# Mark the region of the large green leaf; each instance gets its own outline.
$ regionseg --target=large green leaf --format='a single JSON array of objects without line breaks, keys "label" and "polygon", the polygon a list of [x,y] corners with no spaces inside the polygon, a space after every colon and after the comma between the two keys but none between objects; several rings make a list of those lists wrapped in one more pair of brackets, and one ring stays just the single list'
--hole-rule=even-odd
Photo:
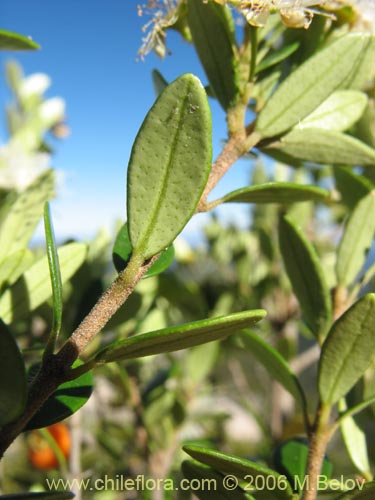
[{"label": "large green leaf", "polygon": [[[92,372],[87,372],[76,379],[66,382],[59,386],[27,424],[24,431],[46,427],[52,425],[70,416],[81,408],[87,402],[91,395],[93,390],[93,376]],[[34,366],[30,370],[29,374],[30,379],[38,369],[38,366]],[[76,367],[84,364],[78,360],[72,366]]]},{"label": "large green leaf", "polygon": [[193,214],[206,184],[211,164],[212,149],[211,140],[211,115],[204,88],[196,77],[190,74],[185,74],[166,87],[146,117],[133,146],[128,171],[128,189],[127,198],[129,233],[134,253],[147,259],[165,249],[174,240]]},{"label": "large green leaf", "polygon": [[319,337],[324,336],[330,325],[332,314],[332,308],[329,290],[324,275],[318,256],[313,246],[307,239],[301,230],[288,215],[280,218],[279,227],[279,238],[280,248],[286,270],[296,296],[300,304],[304,319],[315,336]]},{"label": "large green leaf", "polygon": [[15,197],[10,195],[9,200],[2,209],[0,215],[0,261],[16,251],[21,250],[25,248],[34,232],[37,225],[43,214],[44,204],[46,201],[52,198],[54,190],[54,172],[51,170],[47,170],[36,179],[26,190]]},{"label": "large green leaf", "polygon": [[1,319],[0,321],[0,428],[4,425],[14,420],[22,414],[27,400],[27,386],[24,362],[22,356],[14,339],[13,336]]},{"label": "large green leaf", "polygon": [[323,130],[329,130],[344,131],[350,128],[362,115],[368,102],[367,95],[362,92],[353,90],[339,90],[332,94],[317,108],[296,125],[296,129],[315,128]]},{"label": "large green leaf", "polygon": [[375,150],[364,143],[353,137],[333,130],[327,130],[311,128],[306,128],[302,130],[295,129],[286,135],[282,137],[280,141],[272,143],[261,149],[266,153],[280,152],[285,155],[288,155],[296,159],[331,165],[371,166],[375,166]]},{"label": "large green leaf", "polygon": [[[259,479],[253,483],[256,488],[257,484],[260,491],[271,488],[273,494],[275,499],[289,499],[294,495],[290,485],[284,477],[283,479],[279,473],[255,462],[224,453],[194,445],[186,445],[182,449],[196,460],[221,472],[228,475],[233,475],[250,486],[252,477]],[[267,481],[259,481],[261,477],[266,479],[271,478]]]},{"label": "large green leaf", "polygon": [[7,31],[2,29],[0,32],[0,50],[10,50],[14,51],[23,50],[35,50],[41,47],[29,37],[16,33]]},{"label": "large green leaf", "polygon": [[308,201],[327,202],[330,195],[327,190],[315,186],[305,185],[287,182],[270,182],[265,184],[255,185],[239,189],[227,194],[222,198],[222,202],[255,203],[270,203],[291,204],[291,203]]},{"label": "large green leaf", "polygon": [[95,359],[99,362],[110,362],[122,359],[128,359],[175,351],[187,348],[226,337],[256,323],[265,317],[266,312],[262,310],[255,310],[237,313],[226,316],[198,321],[134,336],[114,343],[110,345],[96,355]]},{"label": "large green leaf", "polygon": [[[308,459],[308,455],[309,451],[308,447],[307,440],[303,438],[292,438],[280,444],[276,449],[274,453],[274,464],[280,474],[285,475],[291,483],[293,490],[300,492],[308,479],[306,475],[306,470]],[[320,473],[320,477],[324,476],[325,480],[324,483],[326,485],[332,474],[332,463],[325,455]]]},{"label": "large green leaf", "polygon": [[[6,324],[14,321],[25,317],[33,310],[50,298],[52,294],[47,256],[33,264],[15,284],[4,292],[0,299],[0,316]],[[59,248],[58,253],[63,284],[69,280],[82,264],[85,259],[87,251],[86,245],[79,243],[71,243]]]},{"label": "large green leaf", "polygon": [[259,115],[255,129],[264,137],[271,137],[279,135],[291,128],[317,108],[330,94],[339,88],[348,88],[353,69],[352,64],[347,61],[361,61],[365,53],[372,48],[373,40],[371,36],[363,33],[351,33],[341,37],[314,55],[294,71],[282,83],[269,100]]},{"label": "large green leaf", "polygon": [[29,249],[24,249],[16,252],[10,255],[3,260],[0,264],[0,291],[4,287],[9,286],[16,282],[19,277],[30,267],[33,262],[34,258],[32,253]]},{"label": "large green leaf", "polygon": [[337,279],[339,284],[344,286],[349,285],[354,281],[364,264],[368,252],[371,247],[375,233],[375,190],[361,199],[355,207],[346,224],[343,236],[339,245],[336,268]]},{"label": "large green leaf", "polygon": [[336,188],[341,193],[341,202],[351,209],[353,209],[360,199],[368,194],[374,187],[368,179],[362,175],[358,174],[349,167],[336,167],[333,172],[335,180]]},{"label": "large green leaf", "polygon": [[226,6],[219,5],[211,0],[205,3],[200,0],[188,0],[188,22],[195,48],[197,52],[210,84],[210,86],[221,105],[225,110],[235,103],[239,95],[238,61],[235,51],[234,26],[230,11]]},{"label": "large green leaf", "polygon": [[361,298],[346,311],[333,325],[327,336],[322,348],[322,352],[319,364],[318,384],[320,396],[323,403],[334,404],[349,391],[362,376],[366,370],[374,360],[375,344],[374,328],[375,320],[375,294],[370,293]]},{"label": "large green leaf", "polygon": [[292,371],[287,362],[279,352],[253,332],[248,330],[240,335],[245,347],[248,349],[266,369],[272,378],[281,384],[298,402],[302,408],[306,408],[306,399],[302,388],[296,376]]}]

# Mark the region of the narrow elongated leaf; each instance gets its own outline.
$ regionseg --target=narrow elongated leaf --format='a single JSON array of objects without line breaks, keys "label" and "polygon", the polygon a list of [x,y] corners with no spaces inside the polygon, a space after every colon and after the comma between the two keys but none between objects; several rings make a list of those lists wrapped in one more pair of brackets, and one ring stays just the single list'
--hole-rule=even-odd
[{"label": "narrow elongated leaf", "polygon": [[34,232],[37,225],[43,214],[44,203],[52,198],[54,190],[54,173],[51,169],[42,174],[23,192],[15,197],[10,197],[10,202],[3,207],[0,216],[0,261],[12,253],[25,248]]},{"label": "narrow elongated leaf", "polygon": [[155,93],[155,94],[157,98],[168,85],[168,82],[158,70],[154,69],[152,72],[152,80]]},{"label": "narrow elongated leaf", "polygon": [[337,167],[333,170],[336,185],[336,189],[341,193],[341,202],[351,209],[353,209],[358,202],[371,191],[374,187],[368,179],[362,175],[358,174],[348,167]]},{"label": "narrow elongated leaf", "polygon": [[63,301],[62,294],[62,281],[59,260],[55,238],[51,217],[49,204],[46,202],[44,210],[44,219],[48,264],[52,289],[53,311],[53,317],[52,334],[55,338],[61,330]]},{"label": "narrow elongated leaf", "polygon": [[[113,250],[112,256],[114,265],[117,271],[120,272],[125,268],[130,259],[132,251],[127,224],[126,222],[121,228],[117,236]],[[173,244],[171,244],[167,249],[161,252],[160,256],[147,272],[144,277],[150,277],[161,273],[169,267],[173,261],[175,256]]]},{"label": "narrow elongated leaf", "polygon": [[240,330],[256,323],[265,317],[266,312],[262,310],[253,310],[210,319],[202,320],[174,327],[167,328],[131,337],[114,343],[109,346],[97,354],[95,358],[98,362],[109,362],[124,359],[128,359],[175,351],[212,341],[224,338],[233,333],[239,332]]},{"label": "narrow elongated leaf", "polygon": [[0,30],[0,50],[10,50],[14,51],[23,50],[35,50],[41,47],[29,37],[16,33],[4,30]]},{"label": "narrow elongated leaf", "polygon": [[30,492],[10,494],[0,496],[0,500],[68,500],[74,498],[75,495],[71,492],[67,491],[51,491],[47,492]]},{"label": "narrow elongated leaf", "polygon": [[331,165],[371,166],[375,166],[375,150],[364,143],[353,137],[340,132],[310,128],[306,128],[302,130],[295,129],[286,135],[278,142],[273,143],[264,148],[264,152],[280,152],[296,159]]},{"label": "narrow elongated leaf", "polygon": [[22,414],[27,400],[27,385],[24,361],[17,345],[11,333],[0,318],[0,428],[4,425],[14,420]]},{"label": "narrow elongated leaf", "polygon": [[367,294],[350,307],[333,325],[323,345],[319,366],[318,384],[320,396],[323,403],[333,404],[346,394],[361,377],[374,359],[375,345],[374,327],[375,321],[375,294]]},{"label": "narrow elongated leaf", "polygon": [[10,286],[17,281],[18,278],[30,267],[33,262],[34,258],[32,253],[29,249],[24,249],[18,251],[11,255],[5,258],[0,264],[0,290],[6,286]]},{"label": "narrow elongated leaf", "polygon": [[297,401],[301,406],[302,408],[306,408],[306,399],[302,388],[296,376],[292,371],[287,362],[279,352],[253,332],[247,330],[241,334],[241,338],[245,346],[257,359],[265,368],[273,379],[280,383]]},{"label": "narrow elongated leaf", "polygon": [[339,247],[336,268],[337,279],[340,285],[349,285],[354,281],[364,264],[367,253],[371,247],[375,233],[375,190],[361,199],[355,207],[348,220]]},{"label": "narrow elongated leaf", "polygon": [[343,88],[362,90],[365,86],[373,69],[373,66],[375,58],[375,36],[372,34],[367,43],[363,51],[359,55],[357,59],[353,59],[351,64],[352,68],[351,74],[344,84]]},{"label": "narrow elongated leaf", "polygon": [[211,120],[210,111],[205,92],[199,80],[191,74],[185,74],[176,80],[165,89],[147,115],[134,143],[128,169],[128,192],[127,197],[128,219],[130,239],[135,253],[147,259],[169,246],[191,217],[197,205],[206,184],[211,164],[212,149],[211,142]]},{"label": "narrow elongated leaf", "polygon": [[352,73],[352,65],[347,61],[355,61],[363,55],[373,43],[371,35],[355,33],[351,33],[341,37],[314,55],[293,72],[283,82],[271,97],[260,114],[255,129],[264,137],[272,137],[281,134],[292,127],[304,118],[320,105],[330,94],[339,88],[349,88],[348,83]]},{"label": "narrow elongated leaf", "polygon": [[[349,456],[353,464],[360,473],[368,477],[371,473],[368,456],[366,437],[364,432],[357,424],[352,416],[349,416],[341,421],[341,433]],[[340,412],[344,412],[347,408],[346,402],[343,397],[339,402],[338,408]]]},{"label": "narrow elongated leaf", "polygon": [[222,107],[226,110],[234,104],[239,95],[239,81],[237,65],[237,57],[235,52],[234,25],[229,9],[225,6],[219,5],[211,0],[204,4],[201,0],[188,0],[188,21],[193,41],[202,65],[210,83],[210,86]]},{"label": "narrow elongated leaf", "polygon": [[182,461],[181,467],[183,475],[189,480],[192,487],[192,493],[200,500],[254,500],[254,497],[244,491],[230,478],[226,479],[223,475],[209,467],[190,460]]},{"label": "narrow elongated leaf", "polygon": [[349,129],[353,124],[357,122],[362,115],[368,102],[367,95],[362,92],[353,90],[339,90],[330,95],[323,103],[310,114],[297,124],[296,128],[300,130],[307,128],[317,128],[323,130],[334,130],[340,132]]},{"label": "narrow elongated leaf", "polygon": [[261,60],[257,65],[256,70],[256,74],[282,61],[288,57],[296,51],[299,47],[299,42],[294,42],[290,44],[277,51],[273,51],[270,55]]},{"label": "narrow elongated leaf", "polygon": [[289,204],[297,202],[313,201],[322,202],[327,202],[330,195],[328,191],[319,187],[286,182],[271,182],[265,184],[255,185],[239,189],[227,194],[222,198],[223,202],[252,203],[272,203]]},{"label": "narrow elongated leaf", "polygon": [[[22,319],[26,316],[33,310],[50,298],[52,294],[50,282],[50,278],[47,257],[44,257],[32,265],[18,281],[11,287],[4,292],[0,299],[0,316],[5,323],[10,323],[18,319]],[[58,253],[63,284],[69,280],[82,264],[85,260],[87,249],[86,245],[79,243],[71,243],[59,248]]]},{"label": "narrow elongated leaf", "polygon": [[[308,479],[306,475],[306,468],[308,460],[308,453],[309,453],[307,440],[303,438],[293,438],[280,444],[276,449],[274,453],[274,464],[280,474],[285,475],[291,483],[293,490],[300,492]],[[325,479],[324,484],[331,478],[333,469],[331,461],[325,455],[320,473],[320,476],[324,476]]]},{"label": "narrow elongated leaf", "polygon": [[[233,475],[246,483],[250,483],[250,477],[262,477],[266,478],[270,477],[275,478],[275,481],[264,482],[266,485],[272,483],[272,492],[275,499],[289,499],[294,495],[291,487],[285,479],[282,482],[280,473],[252,461],[198,446],[190,445],[186,445],[182,449],[196,460],[217,470],[225,474]],[[260,491],[267,490],[267,487],[262,487]],[[255,484],[259,484],[258,480]],[[262,486],[265,486],[262,481]]]},{"label": "narrow elongated leaf", "polygon": [[[70,416],[81,408],[87,402],[91,395],[93,390],[93,376],[92,372],[88,372],[75,379],[67,382],[58,387],[56,391],[51,395],[36,414],[32,418],[28,423],[24,430],[26,431],[46,427],[54,424]],[[34,371],[38,371],[38,366],[34,366],[29,372],[29,376],[32,377]],[[77,360],[72,366],[75,367],[82,365],[82,361]]]},{"label": "narrow elongated leaf", "polygon": [[329,291],[319,259],[314,248],[302,232],[289,216],[280,217],[279,228],[279,238],[280,248],[286,270],[296,296],[299,302],[305,320],[314,335],[318,337],[324,336],[330,325],[332,314],[332,309],[330,295]]}]

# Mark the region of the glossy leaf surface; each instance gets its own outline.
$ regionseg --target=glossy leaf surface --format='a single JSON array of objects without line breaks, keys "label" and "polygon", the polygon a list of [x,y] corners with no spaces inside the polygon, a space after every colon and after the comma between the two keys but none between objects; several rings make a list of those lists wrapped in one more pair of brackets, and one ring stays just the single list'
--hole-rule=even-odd
[{"label": "glossy leaf surface", "polygon": [[27,387],[25,369],[23,358],[12,334],[2,320],[0,320],[0,428],[4,425],[14,420],[22,414],[27,400]]},{"label": "glossy leaf surface", "polygon": [[324,274],[316,251],[301,230],[289,216],[280,217],[279,228],[279,240],[280,248],[286,270],[296,296],[299,302],[305,320],[311,330],[315,336],[321,336],[325,334],[330,325],[332,314],[332,308],[329,290],[325,280]]},{"label": "glossy leaf surface", "polygon": [[361,59],[372,43],[372,37],[366,34],[358,33],[352,33],[341,37],[318,52],[310,58],[287,77],[273,94],[261,112],[257,121],[256,130],[264,137],[271,137],[279,135],[291,128],[317,108],[329,95],[340,87],[346,88],[353,71],[352,65],[347,60],[354,61]]},{"label": "glossy leaf surface", "polygon": [[0,50],[10,50],[14,51],[23,50],[35,50],[41,47],[29,37],[16,33],[4,30],[0,30]]},{"label": "glossy leaf surface", "polygon": [[322,352],[319,364],[318,384],[320,396],[323,403],[334,404],[349,391],[362,376],[373,360],[375,348],[374,326],[375,322],[375,294],[370,293],[364,296],[351,306],[333,325],[327,336],[322,348]]},{"label": "glossy leaf surface", "polygon": [[239,332],[240,330],[256,323],[265,317],[266,313],[262,310],[254,310],[233,314],[226,316],[198,321],[134,336],[114,343],[98,353],[95,359],[99,362],[110,362],[122,359],[129,359],[162,353],[175,351],[206,343],[212,341],[224,338],[233,333]]},{"label": "glossy leaf surface", "polygon": [[211,116],[204,88],[196,77],[190,74],[185,74],[166,87],[146,117],[133,145],[128,171],[128,186],[127,199],[129,232],[134,254],[140,255],[146,260],[169,246],[188,221],[194,212],[206,184],[211,165]]}]

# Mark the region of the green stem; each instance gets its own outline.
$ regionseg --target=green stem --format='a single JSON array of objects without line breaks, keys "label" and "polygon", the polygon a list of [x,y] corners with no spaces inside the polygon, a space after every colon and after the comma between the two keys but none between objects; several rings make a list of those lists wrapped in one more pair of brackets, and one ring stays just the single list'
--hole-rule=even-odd
[{"label": "green stem", "polygon": [[251,51],[250,68],[249,77],[249,82],[252,82],[255,76],[255,75],[257,60],[258,45],[257,36],[258,28],[251,26],[250,25],[250,29]]},{"label": "green stem", "polygon": [[67,462],[64,455],[55,438],[47,428],[43,428],[36,430],[41,436],[48,444],[54,453],[56,457],[59,467],[60,471],[66,476],[67,470]]}]

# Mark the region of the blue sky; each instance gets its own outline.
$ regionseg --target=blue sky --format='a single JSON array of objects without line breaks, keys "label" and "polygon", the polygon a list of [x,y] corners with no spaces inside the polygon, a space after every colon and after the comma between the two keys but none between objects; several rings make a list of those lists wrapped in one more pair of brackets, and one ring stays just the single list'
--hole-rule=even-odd
[{"label": "blue sky", "polygon": [[[148,19],[137,17],[137,0],[65,0],[61,2],[46,0],[0,0],[1,28],[31,36],[42,46],[38,52],[2,53],[0,62],[3,73],[5,60],[14,59],[20,62],[26,75],[37,72],[47,73],[53,81],[47,93],[47,97],[60,96],[66,101],[67,120],[72,133],[68,139],[57,143],[52,165],[65,173],[64,187],[52,207],[56,234],[61,237],[71,236],[84,238],[90,236],[102,225],[112,228],[115,218],[125,219],[126,169],[133,141],[144,117],[154,100],[151,78],[152,68],[158,68],[169,82],[185,72],[192,72],[207,83],[192,46],[182,41],[178,34],[168,33],[168,45],[173,54],[162,60],[150,53],[143,62],[136,60],[142,36],[141,28]],[[241,161],[217,188],[217,195],[248,183],[248,163]],[[214,156],[220,151],[221,140],[226,136],[224,114],[216,103],[211,101],[213,117]],[[2,76],[0,86],[1,113],[9,96]],[[3,119],[0,126],[0,143],[7,141]],[[191,232],[202,217],[197,215],[197,219],[187,230]]]}]

